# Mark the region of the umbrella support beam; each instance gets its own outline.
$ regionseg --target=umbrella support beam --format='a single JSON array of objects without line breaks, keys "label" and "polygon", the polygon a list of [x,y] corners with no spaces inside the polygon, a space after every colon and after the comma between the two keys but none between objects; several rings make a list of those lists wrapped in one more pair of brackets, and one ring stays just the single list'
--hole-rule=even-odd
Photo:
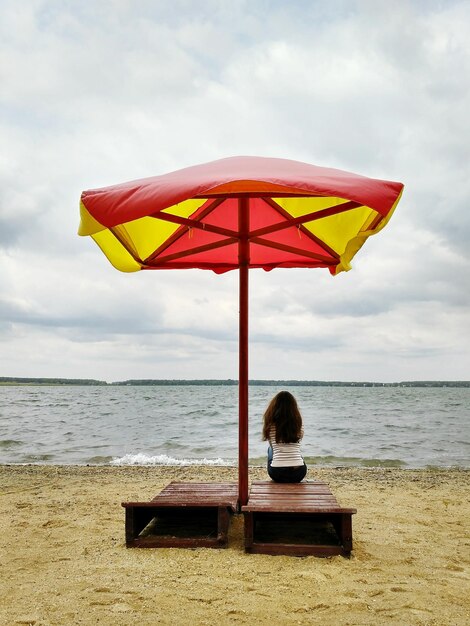
[{"label": "umbrella support beam", "polygon": [[240,233],[239,246],[239,460],[238,464],[239,478],[239,500],[240,506],[244,506],[248,500],[248,354],[249,280],[249,264],[250,260],[249,249],[249,198],[240,198],[238,204],[239,229]]}]

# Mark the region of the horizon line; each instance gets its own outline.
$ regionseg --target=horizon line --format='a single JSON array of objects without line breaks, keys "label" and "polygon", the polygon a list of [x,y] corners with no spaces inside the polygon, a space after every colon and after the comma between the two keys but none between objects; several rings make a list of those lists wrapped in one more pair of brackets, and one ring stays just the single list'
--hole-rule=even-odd
[{"label": "horizon line", "polygon": [[[122,385],[167,384],[206,384],[211,383],[223,385],[238,385],[238,379],[230,378],[145,378],[127,379],[110,382],[98,379],[86,378],[42,377],[20,377],[14,376],[8,377],[4,376],[0,378],[0,383],[41,383],[54,382],[58,384],[65,384],[69,383],[76,384]],[[249,380],[249,384],[256,385],[270,385],[285,384],[311,386],[327,385],[368,386],[378,385],[382,386],[411,385],[444,385],[449,384],[470,386],[470,380],[421,379],[394,381],[352,380],[329,380],[307,379],[288,379],[254,378]]]}]

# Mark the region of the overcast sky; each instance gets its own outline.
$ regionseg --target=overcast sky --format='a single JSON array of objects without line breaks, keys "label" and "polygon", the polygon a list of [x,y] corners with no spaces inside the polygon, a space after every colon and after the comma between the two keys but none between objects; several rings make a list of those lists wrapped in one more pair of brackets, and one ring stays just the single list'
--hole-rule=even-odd
[{"label": "overcast sky", "polygon": [[395,381],[425,379],[470,380],[470,3],[450,0],[344,0],[147,0],[84,1],[0,0],[0,376],[83,377],[112,381],[133,378],[238,378],[238,277],[235,271],[222,276],[198,270],[121,274],[114,269],[91,239],[77,237],[80,191],[153,175],[228,156],[253,155],[289,158],[405,183],[403,198],[387,228],[367,242],[353,262],[353,270],[333,278],[327,270],[253,270],[250,274],[250,378]]}]

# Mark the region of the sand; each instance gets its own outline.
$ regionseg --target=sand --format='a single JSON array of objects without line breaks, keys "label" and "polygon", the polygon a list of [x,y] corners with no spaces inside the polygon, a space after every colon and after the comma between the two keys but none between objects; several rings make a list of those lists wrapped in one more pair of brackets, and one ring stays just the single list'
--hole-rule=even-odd
[{"label": "sand", "polygon": [[[328,482],[341,504],[359,509],[354,519],[354,549],[352,559],[253,555],[243,553],[243,517],[236,516],[231,525],[229,549],[126,549],[124,545],[124,510],[120,505],[121,500],[147,500],[172,480],[236,480],[236,469],[228,468],[0,466],[0,563],[0,625],[20,624],[49,625],[251,624],[377,625],[382,624],[454,626],[470,624],[470,470],[416,470],[343,468],[310,470],[310,475]],[[250,468],[250,479],[266,479],[263,468]]]}]

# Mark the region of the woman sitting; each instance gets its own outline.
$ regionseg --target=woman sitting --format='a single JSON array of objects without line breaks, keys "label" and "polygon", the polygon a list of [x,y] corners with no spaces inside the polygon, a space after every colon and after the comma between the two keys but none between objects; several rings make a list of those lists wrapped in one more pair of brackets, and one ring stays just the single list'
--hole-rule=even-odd
[{"label": "woman sitting", "polygon": [[300,443],[303,436],[302,418],[295,399],[293,395],[286,391],[280,391],[271,401],[264,414],[263,421],[263,440],[269,442],[267,467],[268,473],[272,480],[282,483],[296,483],[302,481],[307,472],[307,467],[301,454]]}]

